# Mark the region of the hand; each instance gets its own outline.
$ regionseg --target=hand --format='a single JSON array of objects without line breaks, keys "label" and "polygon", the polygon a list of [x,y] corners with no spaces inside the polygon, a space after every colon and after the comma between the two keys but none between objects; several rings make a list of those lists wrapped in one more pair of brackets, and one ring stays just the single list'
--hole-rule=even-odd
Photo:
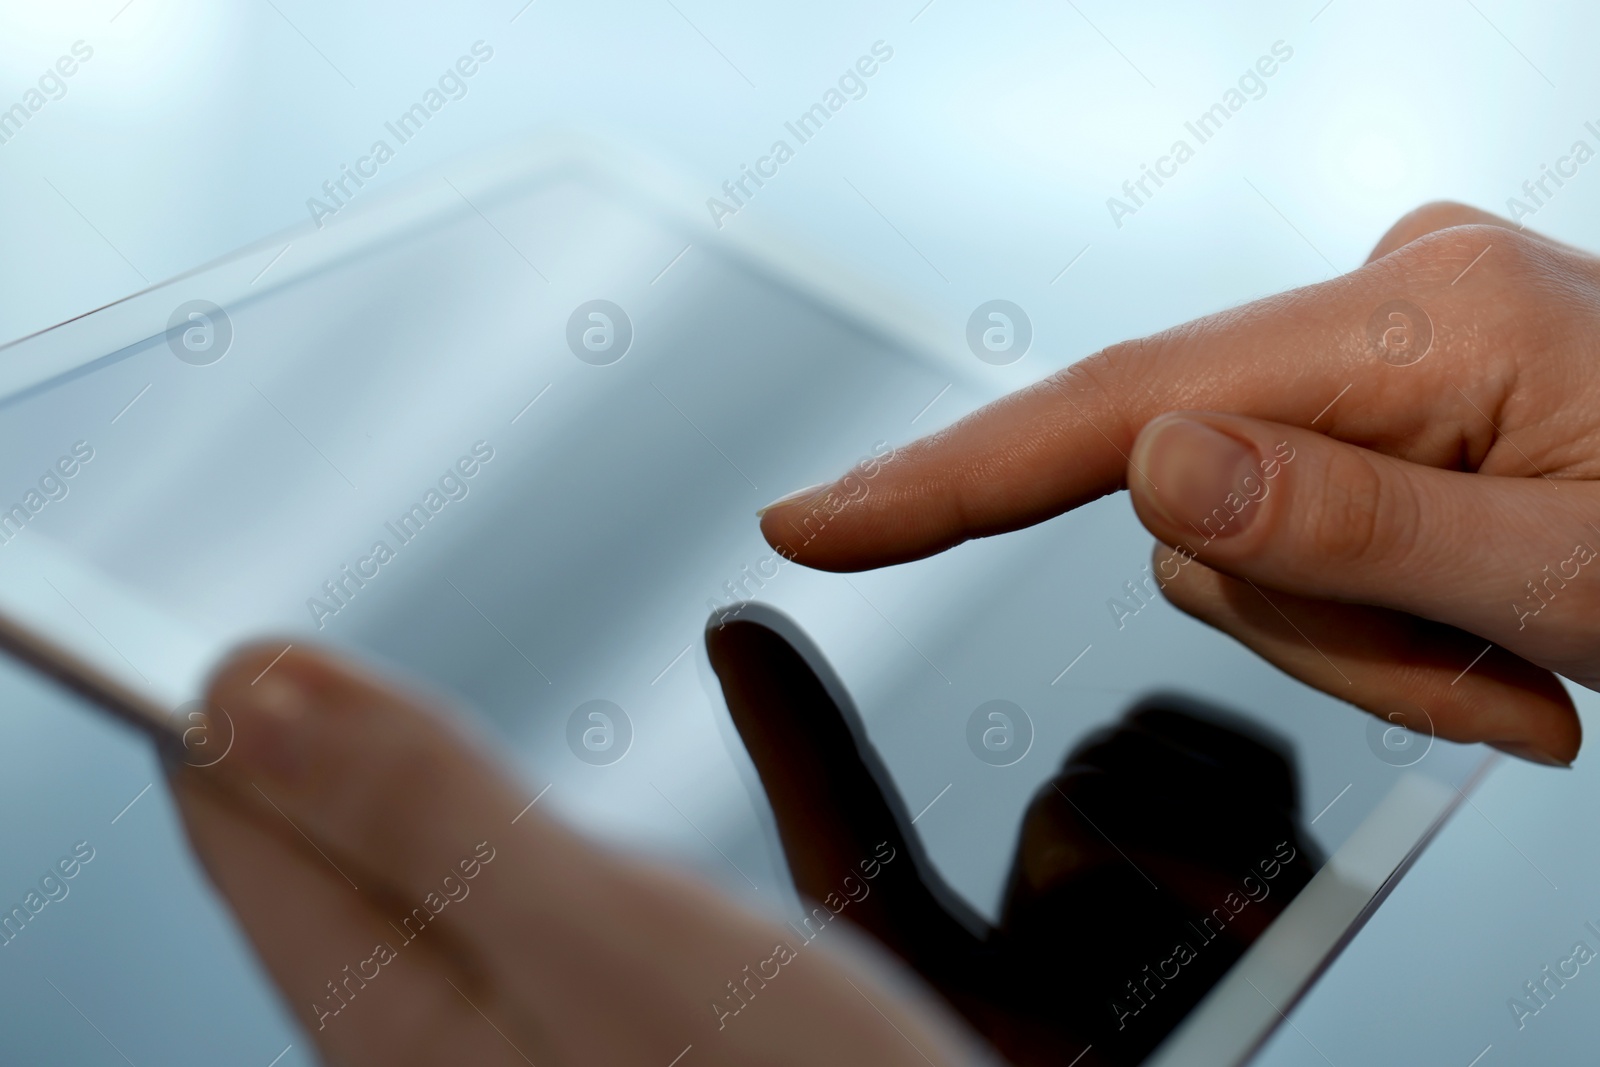
[{"label": "hand", "polygon": [[330,1063],[360,1065],[671,1064],[692,1045],[682,1065],[807,1064],[922,1067],[960,1062],[960,1043],[938,1018],[792,929],[749,916],[703,888],[587,844],[545,817],[499,769],[427,708],[421,699],[321,654],[261,645],[232,659],[218,674],[207,700],[231,719],[236,737],[227,758],[209,768],[176,767],[171,781],[194,847],[293,1011]]},{"label": "hand", "polygon": [[869,494],[803,523],[836,488],[826,487],[767,508],[761,528],[772,545],[811,567],[849,571],[921,558],[963,541],[1026,527],[1125,487],[1141,520],[1161,542],[1152,567],[1168,599],[1307,683],[1398,723],[1460,741],[1485,741],[1528,759],[1567,765],[1578,752],[1582,729],[1557,673],[1592,689],[1600,683],[1600,260],[1470,208],[1440,203],[1415,212],[1390,229],[1361,270],[1102,351],[905,449],[874,478]]}]

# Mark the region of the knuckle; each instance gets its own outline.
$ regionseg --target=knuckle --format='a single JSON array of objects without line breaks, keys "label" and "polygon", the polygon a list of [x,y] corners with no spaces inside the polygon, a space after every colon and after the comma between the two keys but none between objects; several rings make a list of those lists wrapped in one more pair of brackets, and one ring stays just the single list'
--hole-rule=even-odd
[{"label": "knuckle", "polygon": [[[1521,382],[1539,380],[1560,388],[1554,379],[1570,372],[1571,357],[1590,358],[1600,326],[1600,271],[1594,258],[1499,225],[1469,224],[1449,227],[1426,234],[1373,265],[1376,293],[1415,298],[1430,314],[1438,333],[1435,345],[1472,365],[1476,391],[1490,401],[1475,400],[1488,411],[1517,391]],[[1450,363],[1434,360],[1422,372],[1435,377],[1439,393],[1452,396]]]},{"label": "knuckle", "polygon": [[1050,391],[1089,395],[1097,397],[1116,396],[1117,384],[1125,375],[1124,368],[1128,359],[1128,346],[1137,342],[1120,342],[1077,361],[1045,378],[1041,384]]},{"label": "knuckle", "polygon": [[1568,250],[1501,226],[1475,224],[1450,227],[1427,234],[1383,260],[1381,269],[1392,287],[1440,301],[1438,311],[1452,313],[1463,341],[1477,340],[1473,347],[1488,350],[1541,350],[1568,338],[1574,329],[1590,330],[1597,283],[1594,265]]},{"label": "knuckle", "polygon": [[1319,479],[1310,507],[1296,508],[1304,542],[1318,561],[1340,568],[1373,567],[1402,568],[1419,540],[1416,504],[1397,479],[1385,476],[1372,459],[1353,448],[1338,448],[1331,453]]},{"label": "knuckle", "polygon": [[[1560,253],[1554,247],[1527,235],[1498,225],[1473,223],[1456,225],[1430,232],[1405,245],[1390,257],[1401,274],[1414,282],[1450,286],[1459,279],[1468,278],[1477,286],[1519,286],[1524,293],[1538,292],[1540,287],[1526,284],[1547,276],[1554,267]],[[1462,275],[1470,265],[1471,275]]]},{"label": "knuckle", "polygon": [[1135,412],[1150,411],[1153,381],[1157,376],[1151,368],[1165,366],[1171,357],[1171,347],[1162,334],[1154,337],[1120,341],[1045,378],[1040,385],[1069,399],[1094,419],[1101,430],[1113,439],[1130,441],[1143,422],[1135,417]]},{"label": "knuckle", "polygon": [[1377,248],[1391,250],[1398,249],[1428,234],[1441,230],[1484,221],[1491,217],[1477,209],[1456,201],[1436,200],[1421,205],[1400,218],[1383,236],[1378,243]]}]

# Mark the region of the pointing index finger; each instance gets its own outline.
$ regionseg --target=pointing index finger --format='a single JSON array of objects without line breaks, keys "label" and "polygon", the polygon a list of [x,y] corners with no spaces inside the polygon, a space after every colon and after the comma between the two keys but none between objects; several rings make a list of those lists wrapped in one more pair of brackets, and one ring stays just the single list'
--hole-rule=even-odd
[{"label": "pointing index finger", "polygon": [[[1343,440],[1433,465],[1455,464],[1465,452],[1450,375],[1469,376],[1475,354],[1507,350],[1501,342],[1516,323],[1509,307],[1493,299],[1517,261],[1516,248],[1536,239],[1482,224],[1436,232],[1345,276],[1213,315],[1142,340],[1120,343],[980,409],[952,426],[898,450],[863,492],[844,494],[842,481],[773,505],[762,514],[761,531],[774,547],[807,566],[842,572],[921,559],[967,540],[1026,527],[1125,487],[1134,438],[1146,422],[1167,411],[1187,409],[1229,412],[1321,430]],[[1371,334],[1375,315],[1387,329],[1397,305],[1425,328],[1431,359],[1401,359],[1384,349],[1394,332]],[[1462,268],[1492,242],[1498,251],[1462,278]]]}]

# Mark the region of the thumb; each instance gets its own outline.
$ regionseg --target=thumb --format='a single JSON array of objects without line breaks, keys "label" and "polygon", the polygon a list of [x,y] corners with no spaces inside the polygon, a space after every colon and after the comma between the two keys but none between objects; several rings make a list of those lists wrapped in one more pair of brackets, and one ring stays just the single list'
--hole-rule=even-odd
[{"label": "thumb", "polygon": [[1419,466],[1294,427],[1221,414],[1181,413],[1162,416],[1143,428],[1130,457],[1129,484],[1140,520],[1162,541],[1235,578],[1303,597],[1386,607],[1466,630],[1588,686],[1600,679],[1596,651],[1600,644],[1600,566],[1594,566],[1600,533],[1586,516],[1596,514],[1597,488],[1583,481],[1498,477]]},{"label": "thumb", "polygon": [[[209,692],[208,707],[235,726],[235,744],[220,762],[174,769],[195,845],[291,1001],[326,1004],[312,1023],[353,1008],[351,1015],[316,1031],[329,1058],[342,1063],[511,1062],[570,1063],[667,1063],[687,1045],[707,1067],[759,1062],[900,1065],[958,1062],[943,1018],[821,949],[804,949],[809,939],[766,921],[683,879],[592,846],[544,815],[473,739],[442,719],[432,699],[322,653],[263,645],[246,650],[223,666]],[[336,993],[343,954],[385,938],[410,979],[392,978]],[[775,992],[754,998],[774,978],[768,964],[785,975]]]}]

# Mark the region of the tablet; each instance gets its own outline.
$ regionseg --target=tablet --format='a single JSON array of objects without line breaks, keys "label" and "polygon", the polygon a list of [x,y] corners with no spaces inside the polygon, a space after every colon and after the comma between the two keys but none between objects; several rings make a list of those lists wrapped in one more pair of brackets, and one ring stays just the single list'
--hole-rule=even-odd
[{"label": "tablet", "polygon": [[[593,835],[690,868],[757,907],[790,916],[802,913],[759,779],[736,736],[703,643],[707,615],[750,599],[784,612],[829,661],[909,811],[928,862],[980,922],[996,922],[1029,800],[1090,740],[1114,729],[1153,694],[1178,694],[1265,729],[1282,742],[1293,818],[1317,863],[1306,883],[1225,972],[1184,995],[1198,1005],[1150,1034],[1151,1064],[1242,1064],[1317,976],[1486,767],[1483,751],[1392,728],[1280,675],[1225,638],[1165,607],[1148,576],[1149,541],[1120,494],[1033,528],[883,571],[854,575],[809,573],[776,556],[758,536],[755,508],[862,462],[893,463],[896,448],[1000,393],[993,366],[964,334],[751,219],[713,229],[700,191],[639,161],[546,142],[431,173],[388,195],[368,190],[304,227],[0,349],[0,640],[11,653],[195,758],[225,758],[225,738],[195,756],[183,737],[210,664],[233,643],[265,633],[369,653],[460,695],[541,801]],[[1032,339],[1039,374],[1085,355],[1071,335]],[[1106,976],[1105,1011],[1126,1013],[1137,971]]]}]

